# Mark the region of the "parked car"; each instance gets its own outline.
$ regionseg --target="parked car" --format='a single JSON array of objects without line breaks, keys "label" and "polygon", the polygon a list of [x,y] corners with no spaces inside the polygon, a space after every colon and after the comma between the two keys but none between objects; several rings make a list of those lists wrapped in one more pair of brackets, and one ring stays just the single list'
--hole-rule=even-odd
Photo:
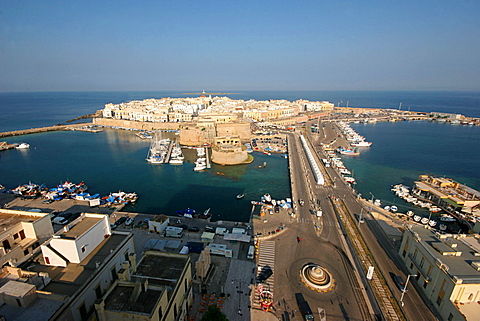
[{"label": "parked car", "polygon": [[66,218],[59,216],[56,217],[51,221],[55,224],[64,225],[68,223],[69,222]]},{"label": "parked car", "polygon": [[128,217],[125,221],[125,226],[131,226],[134,222],[134,218],[130,217]]},{"label": "parked car", "polygon": [[400,290],[400,291],[404,292],[404,293],[408,291],[405,287],[405,283],[402,278],[402,277],[397,275],[395,276],[394,277],[394,281],[397,286]]},{"label": "parked car", "polygon": [[299,202],[300,206],[304,206],[304,200],[303,199],[299,199]]},{"label": "parked car", "polygon": [[177,227],[179,227],[183,229],[183,230],[187,230],[188,229],[188,225],[184,224],[182,224]]},{"label": "parked car", "polygon": [[127,218],[125,217],[120,217],[115,223],[116,226],[118,226],[126,222]]},{"label": "parked car", "polygon": [[190,228],[189,226],[188,231],[194,232],[198,232],[200,230],[199,227],[193,226],[191,227]]},{"label": "parked car", "polygon": [[269,265],[265,265],[262,269],[261,271],[256,278],[256,282],[259,283],[261,283],[267,280],[273,273],[273,272],[270,266]]},{"label": "parked car", "polygon": [[215,228],[211,226],[207,225],[205,227],[205,231],[208,232],[215,232]]}]

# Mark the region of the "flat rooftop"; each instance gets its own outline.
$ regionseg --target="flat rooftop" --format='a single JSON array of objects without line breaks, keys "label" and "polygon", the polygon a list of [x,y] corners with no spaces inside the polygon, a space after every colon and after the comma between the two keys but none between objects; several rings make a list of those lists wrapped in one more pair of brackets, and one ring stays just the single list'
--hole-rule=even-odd
[{"label": "flat rooftop", "polygon": [[[0,229],[6,228],[7,229],[10,227],[15,225],[21,222],[34,222],[39,219],[46,215],[49,215],[46,213],[32,213],[32,215],[25,214],[17,214],[9,213],[6,211],[0,210]],[[38,215],[39,214],[44,214],[42,215]]]},{"label": "flat rooftop", "polygon": [[183,256],[177,255],[173,256],[162,254],[158,255],[146,253],[137,266],[137,270],[134,276],[138,279],[143,279],[148,278],[149,282],[153,284],[168,285],[174,288],[182,274],[189,259],[188,256]]},{"label": "flat rooftop", "polygon": [[105,300],[105,310],[127,312],[134,312],[152,314],[155,307],[162,294],[164,288],[162,287],[155,289],[148,288],[146,291],[141,291],[136,296],[135,285],[126,285],[118,284],[110,293]]},{"label": "flat rooftop", "polygon": [[[423,227],[411,227],[411,231],[417,234],[425,248],[437,259],[448,267],[448,274],[457,279],[463,280],[463,283],[471,283],[480,284],[480,271],[478,271],[470,264],[473,262],[480,262],[480,256],[476,256],[475,253],[479,253],[479,240],[472,236],[468,236],[456,239],[449,237],[448,239],[440,237],[430,230]],[[461,252],[461,256],[453,256],[448,254]],[[455,246],[451,246],[451,242],[457,245]],[[441,251],[442,251],[448,255],[442,255]]]},{"label": "flat rooftop", "polygon": [[87,279],[96,271],[96,262],[104,262],[106,258],[110,255],[112,250],[114,250],[131,235],[115,233],[104,239],[94,251],[78,264],[74,263],[69,263],[66,267],[46,266],[42,254],[37,258],[38,262],[32,263],[24,269],[34,272],[47,272],[52,281],[42,290],[49,292],[71,296],[82,286],[86,283]]},{"label": "flat rooftop", "polygon": [[92,227],[100,221],[104,219],[103,218],[97,217],[92,217],[85,216],[83,219],[70,228],[67,232],[64,232],[60,234],[62,237],[69,238],[75,238],[79,237],[89,230]]}]

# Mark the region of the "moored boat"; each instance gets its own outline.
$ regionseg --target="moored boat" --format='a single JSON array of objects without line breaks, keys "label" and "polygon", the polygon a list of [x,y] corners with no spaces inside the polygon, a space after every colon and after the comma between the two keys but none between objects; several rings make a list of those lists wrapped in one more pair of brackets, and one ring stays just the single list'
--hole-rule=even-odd
[{"label": "moored boat", "polygon": [[30,148],[30,145],[27,143],[21,143],[19,144],[14,148],[19,149],[26,149]]}]

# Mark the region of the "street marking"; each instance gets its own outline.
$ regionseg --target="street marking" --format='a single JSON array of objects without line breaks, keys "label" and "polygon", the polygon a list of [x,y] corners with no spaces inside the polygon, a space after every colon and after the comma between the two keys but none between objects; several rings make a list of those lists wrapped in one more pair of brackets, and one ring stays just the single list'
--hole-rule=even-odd
[{"label": "street marking", "polygon": [[326,314],[325,309],[321,308],[319,308],[317,307],[318,312],[320,317],[320,321],[326,321]]}]

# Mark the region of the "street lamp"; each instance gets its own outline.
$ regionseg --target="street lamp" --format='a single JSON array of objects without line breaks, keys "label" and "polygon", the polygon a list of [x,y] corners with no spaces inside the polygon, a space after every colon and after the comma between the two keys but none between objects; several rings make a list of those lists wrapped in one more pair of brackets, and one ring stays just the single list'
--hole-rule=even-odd
[{"label": "street lamp", "polygon": [[358,223],[358,227],[360,227],[360,223],[362,222],[362,218],[363,210],[364,210],[362,206],[361,211],[359,215]]},{"label": "street lamp", "polygon": [[371,192],[369,192],[372,196],[371,201],[373,205],[374,202],[374,194]]},{"label": "street lamp", "polygon": [[403,288],[402,294],[400,300],[401,305],[403,308],[404,304],[403,299],[404,295],[407,290],[408,283],[411,276],[415,277],[418,275],[414,274],[416,275],[408,275],[407,279],[405,283],[404,290]]}]

